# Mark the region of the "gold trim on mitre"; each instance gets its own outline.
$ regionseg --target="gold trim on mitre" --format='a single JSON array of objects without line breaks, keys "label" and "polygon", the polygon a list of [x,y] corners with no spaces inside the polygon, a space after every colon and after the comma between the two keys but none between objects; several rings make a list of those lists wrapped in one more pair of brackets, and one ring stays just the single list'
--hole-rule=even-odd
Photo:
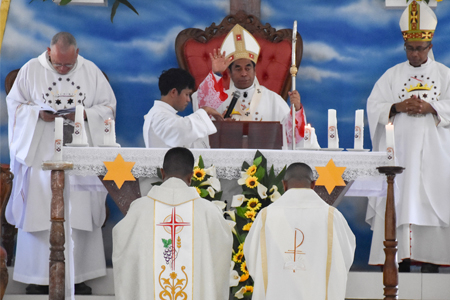
[{"label": "gold trim on mitre", "polygon": [[434,35],[434,33],[437,23],[437,19],[435,14],[432,10],[424,1],[420,1],[412,0],[407,7],[401,16],[399,25],[405,42],[408,41],[431,41]]},{"label": "gold trim on mitre", "polygon": [[248,31],[238,24],[237,23],[227,35],[224,40],[222,44],[220,52],[222,53],[225,52],[226,58],[232,57],[232,62],[238,59],[244,58],[249,59],[256,64],[259,56],[260,51],[260,47],[257,41]]}]

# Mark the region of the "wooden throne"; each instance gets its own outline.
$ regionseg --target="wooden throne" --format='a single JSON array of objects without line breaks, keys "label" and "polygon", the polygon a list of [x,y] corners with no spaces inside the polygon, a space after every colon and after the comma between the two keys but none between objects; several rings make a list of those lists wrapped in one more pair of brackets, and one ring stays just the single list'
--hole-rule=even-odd
[{"label": "wooden throne", "polygon": [[[211,61],[209,55],[216,48],[220,48],[222,42],[227,34],[236,24],[240,24],[254,36],[261,47],[261,51],[258,60],[256,71],[256,75],[261,85],[279,94],[285,99],[287,99],[291,84],[290,68],[292,63],[291,59],[292,39],[292,29],[285,29],[277,30],[267,23],[264,26],[256,16],[248,14],[241,10],[235,14],[227,15],[218,26],[213,22],[211,26],[203,30],[195,28],[189,28],[182,31],[178,34],[175,43],[175,50],[179,66],[184,69],[189,71],[195,79],[197,88],[211,70]],[[301,61],[303,49],[303,44],[301,36],[297,32],[296,55],[296,66],[299,67]],[[229,77],[228,71],[223,75],[225,88],[229,87]]]}]

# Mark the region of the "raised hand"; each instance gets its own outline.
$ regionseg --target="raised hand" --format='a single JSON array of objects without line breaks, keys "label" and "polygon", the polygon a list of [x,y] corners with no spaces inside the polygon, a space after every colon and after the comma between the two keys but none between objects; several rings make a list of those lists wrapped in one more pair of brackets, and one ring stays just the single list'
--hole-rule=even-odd
[{"label": "raised hand", "polygon": [[213,73],[223,73],[228,67],[231,63],[232,59],[232,56],[227,59],[224,51],[221,55],[220,50],[221,49],[213,49],[213,53],[209,54],[211,59],[212,65],[212,69]]}]

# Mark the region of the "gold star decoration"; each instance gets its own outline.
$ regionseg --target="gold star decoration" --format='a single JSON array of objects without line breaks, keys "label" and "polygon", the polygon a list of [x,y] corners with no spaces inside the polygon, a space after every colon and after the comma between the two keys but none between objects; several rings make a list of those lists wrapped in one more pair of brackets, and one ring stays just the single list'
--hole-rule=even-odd
[{"label": "gold star decoration", "polygon": [[125,162],[121,154],[118,154],[114,161],[111,162],[105,161],[104,164],[108,171],[106,175],[104,176],[103,180],[113,180],[116,184],[119,189],[120,189],[125,181],[136,181],[135,177],[132,175],[131,171],[135,163],[136,162]]},{"label": "gold star decoration", "polygon": [[319,186],[324,186],[330,195],[336,186],[344,186],[346,185],[343,179],[342,180],[342,175],[347,167],[337,167],[331,158],[325,167],[315,167],[319,175],[318,179],[315,184]]}]

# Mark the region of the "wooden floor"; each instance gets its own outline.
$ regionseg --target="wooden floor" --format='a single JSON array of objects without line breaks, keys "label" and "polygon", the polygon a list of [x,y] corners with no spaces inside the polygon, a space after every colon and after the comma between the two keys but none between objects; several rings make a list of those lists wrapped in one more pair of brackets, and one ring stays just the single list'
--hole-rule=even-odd
[{"label": "wooden floor", "polygon": [[[399,299],[417,300],[421,299],[426,300],[450,300],[450,268],[441,268],[440,274],[423,274],[416,270],[411,273],[399,273]],[[346,299],[383,299],[382,272],[350,272],[347,287]],[[75,300],[114,300],[114,286],[112,269],[108,269],[107,276],[86,282],[92,287],[94,295],[90,296],[76,296]],[[10,280],[3,300],[41,300],[48,299],[48,296],[24,295],[26,285],[22,283],[11,281],[13,269],[9,267]]]}]

